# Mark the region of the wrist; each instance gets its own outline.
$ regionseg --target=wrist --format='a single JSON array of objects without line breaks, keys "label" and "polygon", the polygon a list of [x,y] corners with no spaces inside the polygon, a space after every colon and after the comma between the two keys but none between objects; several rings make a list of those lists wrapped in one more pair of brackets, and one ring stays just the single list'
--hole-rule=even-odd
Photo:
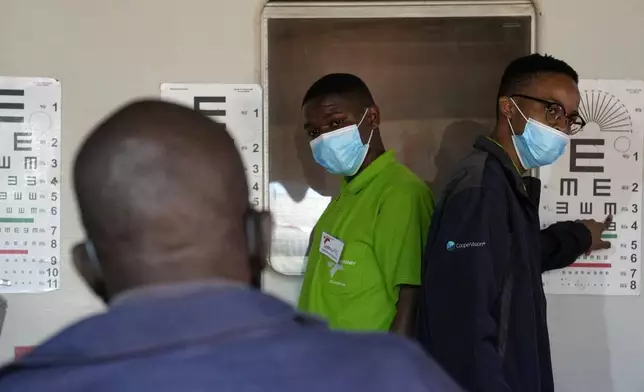
[{"label": "wrist", "polygon": [[580,243],[580,249],[584,249],[583,253],[591,249],[592,243],[592,233],[590,229],[581,221],[575,221],[576,227],[575,233]]}]

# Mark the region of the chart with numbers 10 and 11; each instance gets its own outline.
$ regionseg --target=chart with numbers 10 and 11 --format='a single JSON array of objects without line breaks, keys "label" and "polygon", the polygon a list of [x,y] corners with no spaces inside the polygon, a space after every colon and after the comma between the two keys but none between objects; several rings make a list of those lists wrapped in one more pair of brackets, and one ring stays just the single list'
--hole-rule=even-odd
[{"label": "chart with numbers 10 and 11", "polygon": [[545,293],[554,294],[639,295],[641,290],[642,204],[642,183],[644,152],[644,82],[612,80],[582,80],[579,85],[581,96],[579,111],[587,123],[581,132],[573,136],[565,154],[555,164],[541,169],[540,174],[543,190],[541,199],[540,216],[543,229],[556,221],[583,219],[594,219],[600,221],[612,214],[614,219],[601,238],[611,242],[611,248],[582,255],[568,268],[547,272],[543,277]]},{"label": "chart with numbers 10 and 11", "polygon": [[40,292],[55,290],[60,287],[60,168],[61,136],[61,84],[53,79],[37,78],[0,77],[0,185],[0,274],[0,293],[13,293]]},{"label": "chart with numbers 10 and 11", "polygon": [[227,126],[227,130],[235,141],[244,162],[249,189],[249,201],[254,208],[260,209],[265,207],[265,185],[263,127],[263,106],[262,91],[260,85],[250,84],[194,84],[162,83],[161,88],[161,98],[185,105]]}]

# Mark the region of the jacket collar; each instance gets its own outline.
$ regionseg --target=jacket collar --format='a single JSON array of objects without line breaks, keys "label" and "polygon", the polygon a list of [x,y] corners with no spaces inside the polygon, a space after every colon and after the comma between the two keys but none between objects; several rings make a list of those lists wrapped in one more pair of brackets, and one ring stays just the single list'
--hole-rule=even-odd
[{"label": "jacket collar", "polygon": [[284,323],[320,326],[325,326],[321,321],[299,314],[288,305],[259,291],[241,287],[220,286],[204,287],[182,296],[154,296],[140,297],[133,301],[125,301],[109,309],[106,313],[86,319],[60,333],[15,363],[4,369],[2,373],[19,368],[82,364],[148,355],[157,352],[225,338],[232,334]]},{"label": "jacket collar", "polygon": [[475,148],[486,152],[497,160],[501,165],[507,178],[516,194],[526,198],[535,206],[539,206],[541,187],[541,183],[538,178],[527,176],[525,177],[521,175],[518,169],[508,154],[499,143],[486,136],[479,136],[476,140],[474,146]]}]

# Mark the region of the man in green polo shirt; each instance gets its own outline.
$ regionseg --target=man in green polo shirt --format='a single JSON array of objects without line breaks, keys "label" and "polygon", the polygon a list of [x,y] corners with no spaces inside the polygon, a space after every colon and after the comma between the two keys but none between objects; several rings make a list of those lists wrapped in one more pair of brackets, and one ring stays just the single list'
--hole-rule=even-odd
[{"label": "man in green polo shirt", "polygon": [[368,331],[392,331],[406,335],[412,334],[415,323],[415,310],[420,280],[421,261],[433,208],[433,198],[426,184],[408,169],[396,161],[393,152],[386,152],[379,132],[380,113],[367,87],[358,77],[347,74],[330,74],[317,81],[308,91],[303,100],[304,128],[312,140],[311,146],[314,159],[329,172],[343,177],[340,195],[333,199],[317,223],[311,237],[307,264],[298,306],[300,310],[319,315],[328,320],[331,328]]}]

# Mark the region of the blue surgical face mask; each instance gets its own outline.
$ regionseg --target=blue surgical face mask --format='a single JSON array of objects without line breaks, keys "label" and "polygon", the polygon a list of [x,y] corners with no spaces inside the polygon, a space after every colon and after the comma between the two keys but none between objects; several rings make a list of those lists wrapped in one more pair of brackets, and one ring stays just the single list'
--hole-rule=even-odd
[{"label": "blue surgical face mask", "polygon": [[512,102],[527,122],[521,135],[516,134],[509,119],[507,119],[513,134],[512,139],[521,164],[526,169],[533,169],[554,163],[558,158],[562,156],[570,139],[569,135],[535,120],[526,118],[513,99],[511,98]]},{"label": "blue surgical face mask", "polygon": [[314,160],[330,173],[350,177],[356,174],[364,161],[368,151],[371,138],[373,134],[373,129],[366,145],[363,143],[359,131],[359,127],[367,114],[368,108],[358,124],[350,125],[334,131],[323,134],[310,142]]}]

